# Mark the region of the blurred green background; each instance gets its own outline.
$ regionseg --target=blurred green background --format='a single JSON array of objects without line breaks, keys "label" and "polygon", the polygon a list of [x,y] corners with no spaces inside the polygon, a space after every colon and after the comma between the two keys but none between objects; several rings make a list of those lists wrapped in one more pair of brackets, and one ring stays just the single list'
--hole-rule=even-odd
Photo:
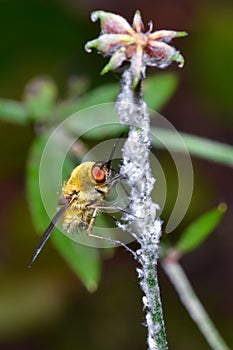
[{"label": "blurred green background", "polygon": [[[185,67],[180,71],[174,66],[169,69],[178,73],[180,82],[177,91],[160,112],[180,131],[231,144],[233,124],[232,113],[232,83],[233,79],[232,58],[233,53],[232,30],[233,5],[231,1],[173,1],[153,2],[146,0],[142,2],[73,0],[38,1],[34,0],[0,0],[0,98],[21,100],[25,86],[35,76],[49,76],[57,83],[60,99],[66,99],[69,82],[73,77],[81,75],[89,80],[90,88],[109,82],[115,82],[119,77],[111,73],[103,77],[98,75],[104,64],[104,59],[96,54],[87,55],[83,48],[86,41],[96,37],[100,25],[90,23],[90,11],[100,9],[121,14],[131,22],[135,10],[140,8],[145,24],[153,19],[154,27],[187,31],[190,36],[175,43],[186,59]],[[145,349],[146,331],[142,325],[144,316],[141,307],[141,295],[135,271],[136,264],[124,250],[118,248],[113,258],[104,258],[102,276],[98,290],[93,294],[89,294],[52,245],[48,243],[39,261],[28,271],[27,266],[38,239],[30,215],[25,188],[25,173],[27,156],[35,134],[32,126],[17,125],[0,121],[0,183],[2,195],[0,229],[1,240],[0,249],[0,349],[71,349],[122,349]],[[184,221],[176,231],[177,236],[181,229],[199,215],[221,202],[227,203],[228,209],[219,227],[209,239],[194,252],[183,258],[182,263],[201,299],[229,346],[233,344],[232,326],[233,322],[232,214],[232,168],[193,157],[195,184],[192,202]],[[210,349],[187,314],[162,270],[159,271],[168,339],[171,349]],[[170,182],[172,191],[172,177],[167,155],[158,149],[155,154],[161,162]]]}]

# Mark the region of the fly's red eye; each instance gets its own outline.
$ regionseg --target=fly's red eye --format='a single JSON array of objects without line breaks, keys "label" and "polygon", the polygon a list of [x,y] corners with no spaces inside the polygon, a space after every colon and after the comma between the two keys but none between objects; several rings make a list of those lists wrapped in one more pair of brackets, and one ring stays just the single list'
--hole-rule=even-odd
[{"label": "fly's red eye", "polygon": [[97,183],[100,183],[105,181],[105,174],[104,170],[103,170],[98,166],[94,166],[92,169],[92,175],[94,179]]}]

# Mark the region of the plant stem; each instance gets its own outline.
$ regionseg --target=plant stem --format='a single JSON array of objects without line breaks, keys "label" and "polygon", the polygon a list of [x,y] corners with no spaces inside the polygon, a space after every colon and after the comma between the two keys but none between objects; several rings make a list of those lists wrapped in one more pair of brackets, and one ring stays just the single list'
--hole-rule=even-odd
[{"label": "plant stem", "polygon": [[168,259],[164,259],[163,264],[162,264],[165,271],[175,288],[182,302],[186,308],[192,318],[198,327],[213,350],[230,350],[209,317],[206,311],[200,302],[184,272],[180,264],[175,261]]},{"label": "plant stem", "polygon": [[140,285],[144,295],[142,299],[144,308],[146,311],[146,323],[148,330],[148,350],[163,350],[167,349],[167,345],[158,280],[157,272],[158,250],[161,233],[161,222],[156,216],[156,210],[158,206],[152,202],[151,193],[155,181],[151,173],[149,158],[150,146],[150,120],[147,106],[141,96],[141,89],[139,86],[136,91],[132,89],[133,78],[130,70],[126,70],[123,74],[122,79],[121,91],[117,99],[116,108],[120,117],[121,124],[129,126],[129,133],[123,149],[123,165],[121,169],[121,174],[127,178],[127,182],[131,189],[131,211],[134,217],[133,222],[131,217],[131,224],[128,224],[128,229],[135,237],[140,246],[137,252],[138,260],[142,267],[137,269],[140,281]]}]

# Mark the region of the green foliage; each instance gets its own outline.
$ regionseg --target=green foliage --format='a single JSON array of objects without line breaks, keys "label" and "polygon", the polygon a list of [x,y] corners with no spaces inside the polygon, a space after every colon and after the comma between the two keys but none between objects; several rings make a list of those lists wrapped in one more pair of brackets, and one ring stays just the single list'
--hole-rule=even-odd
[{"label": "green foliage", "polygon": [[29,203],[31,214],[36,228],[39,232],[43,231],[48,224],[48,217],[42,202],[39,189],[39,170],[40,158],[47,140],[45,136],[40,137],[36,138],[30,149],[28,158],[26,178],[27,182],[27,192]]},{"label": "green foliage", "polygon": [[213,231],[218,225],[223,215],[227,209],[227,207],[224,203],[220,203],[217,207],[206,213],[202,215],[188,226],[183,233],[175,247],[175,248],[179,253],[183,254],[191,251],[198,247]]},{"label": "green foliage", "polygon": [[[192,155],[206,160],[213,161],[220,164],[227,165],[233,168],[233,147],[229,145],[204,138],[180,132],[179,131],[179,135],[181,136],[184,143],[187,148],[187,151]],[[165,148],[165,146],[163,145],[170,146],[173,150],[178,152],[183,150],[183,147],[178,139],[174,133],[168,130],[157,128],[151,128],[152,136],[152,143],[154,147],[159,148]],[[156,138],[152,135],[159,135],[159,138],[166,142],[162,143]]]},{"label": "green foliage", "polygon": [[[20,102],[5,100],[0,100],[0,119],[11,122],[23,124],[34,123],[35,127],[39,123],[45,123],[43,131],[40,135],[36,136],[29,153],[27,171],[27,192],[33,221],[38,232],[43,233],[51,220],[52,215],[55,215],[59,189],[61,185],[59,176],[62,172],[63,181],[68,177],[75,164],[67,156],[64,162],[64,154],[62,150],[69,138],[74,138],[75,134],[80,135],[88,129],[92,129],[87,136],[89,141],[98,139],[101,131],[102,137],[113,136],[118,136],[122,129],[114,109],[113,103],[116,98],[119,89],[118,84],[109,84],[94,89],[74,99],[56,103],[57,95],[57,88],[50,79],[39,78],[32,81],[25,90],[24,101]],[[83,246],[66,237],[56,228],[50,239],[73,270],[80,278],[88,290],[92,291],[97,288],[100,275],[100,257],[96,249]],[[55,125],[74,113],[105,102],[106,113],[99,113],[93,121],[92,114],[85,113],[85,118],[79,118],[76,124],[73,119],[68,119],[50,151],[47,162],[48,172],[45,183],[50,209],[48,214],[43,202],[40,191],[39,184],[41,180],[39,176],[41,157],[49,139],[50,133],[49,128],[53,129]],[[183,252],[190,251],[199,245],[212,231],[217,225],[224,211],[222,205],[218,208],[203,216],[188,227],[176,247]],[[170,73],[163,73],[148,78],[143,84],[144,97],[149,106],[155,110],[161,109],[175,91],[177,84],[177,76]],[[180,133],[190,154],[233,166],[232,147],[190,135]],[[160,129],[152,130],[152,134],[159,134],[175,151],[179,151],[179,145],[173,140],[173,136],[169,131]],[[154,138],[152,140],[154,147],[165,147]],[[93,129],[93,124],[102,125],[100,130],[99,126]],[[83,93],[83,81],[79,80],[82,85],[81,93]]]},{"label": "green foliage", "polygon": [[0,99],[0,118],[1,120],[13,123],[23,124],[27,123],[29,118],[29,114],[27,109],[24,104],[19,102],[5,99]]},{"label": "green foliage", "polygon": [[[51,81],[38,79],[30,84],[27,88],[25,97],[27,110],[25,114],[24,122],[29,121],[28,114],[31,120],[44,121],[46,116],[50,125],[53,123],[53,117],[57,121],[74,112],[102,103],[114,101],[118,91],[118,84],[112,84],[97,88],[77,100],[77,102],[69,101],[55,107],[56,89]],[[100,261],[97,249],[82,246],[76,243],[62,234],[56,228],[51,238],[58,250],[85,285],[88,290],[92,291],[96,289],[98,284],[100,273]],[[41,156],[45,148],[50,134],[45,133],[35,139],[30,151],[27,170],[27,185],[29,202],[33,220],[38,231],[42,234],[48,225],[50,220],[43,204],[40,191],[39,184],[41,180],[39,176]],[[83,118],[79,118],[78,123],[66,123],[66,129],[62,131],[52,148],[48,157],[48,171],[50,175],[46,178],[47,195],[50,199],[55,214],[57,199],[56,195],[59,185],[56,179],[59,173],[59,166],[63,165],[63,171],[67,178],[72,168],[71,163],[66,160],[64,164],[63,163],[63,154],[60,150],[70,132],[80,134],[84,131],[93,126],[93,119],[86,116]],[[165,74],[164,77],[160,76],[152,77],[145,83],[145,97],[152,107],[157,109],[160,108],[171,95],[175,88],[177,78],[171,74]],[[118,122],[116,114],[112,113],[113,106],[110,103],[109,108],[112,110],[107,113],[96,116],[98,125],[107,124],[105,130],[101,126],[101,135],[107,134],[116,134],[122,131],[122,127]],[[87,135],[93,138],[98,138],[100,130],[97,128]],[[159,89],[159,98],[152,99],[153,94],[152,91],[156,90],[160,84],[163,87]],[[113,128],[108,124],[115,123]]]},{"label": "green foliage", "polygon": [[172,73],[164,73],[162,74],[158,74],[154,76],[148,77],[143,83],[144,99],[146,102],[149,108],[154,109],[152,110],[160,111],[174,93],[177,87],[178,83],[178,79],[176,75]]},{"label": "green foliage", "polygon": [[[103,139],[118,136],[123,129],[114,115],[96,115],[96,122],[107,123],[105,129],[96,128],[84,135],[80,143],[82,149],[80,153],[68,155],[61,167],[57,148],[51,155],[48,168],[47,191],[52,210],[48,211],[43,202],[39,188],[39,165],[44,148],[54,128],[72,114],[101,103],[113,103],[119,91],[119,83],[104,85],[103,81],[111,81],[113,74],[103,79],[98,75],[103,63],[99,55],[88,57],[82,48],[85,40],[93,36],[93,30],[80,9],[70,6],[70,2],[27,0],[20,1],[1,1],[0,24],[2,36],[1,47],[0,125],[2,146],[0,171],[2,184],[1,239],[0,340],[0,348],[25,347],[51,348],[120,349],[133,347],[144,348],[140,344],[145,334],[135,328],[131,319],[141,319],[140,309],[134,303],[135,286],[131,283],[135,276],[129,264],[125,264],[127,256],[119,256],[123,269],[113,262],[106,266],[106,278],[100,292],[90,298],[72,279],[68,269],[72,270],[90,292],[98,288],[101,266],[99,251],[76,243],[56,229],[31,270],[26,269],[33,250],[56,211],[57,200],[61,186],[51,182],[50,172],[53,167],[57,172],[62,166],[62,180],[66,179],[85,153]],[[196,21],[191,20],[190,35],[185,48],[186,64],[183,73],[181,91],[171,105],[180,128],[191,130],[192,126],[199,132],[217,135],[221,141],[229,139],[232,123],[232,43],[232,4],[225,2],[214,3],[199,3],[195,12]],[[180,133],[191,156],[209,161],[194,160],[194,170],[196,175],[195,192],[189,214],[197,207],[201,211],[212,202],[217,202],[220,193],[228,190],[230,185],[218,180],[220,176],[226,179],[233,164],[233,146],[188,134]],[[210,348],[196,333],[192,336],[189,322],[182,323],[183,311],[179,304],[174,303],[166,287],[169,299],[165,301],[170,325],[169,342],[175,348]],[[177,75],[164,72],[146,78],[142,84],[144,98],[150,108],[160,111],[174,92],[178,83]],[[205,232],[195,238],[195,226],[190,238],[186,238],[185,248],[189,252],[199,246],[210,234],[209,228],[218,222],[213,219],[222,213],[216,213],[201,226]],[[40,73],[52,76],[58,84],[59,94],[55,85],[42,90],[29,88],[33,85],[28,85],[20,101],[26,80]],[[75,125],[69,124],[62,131],[60,142],[65,142],[65,137],[71,134],[75,138],[89,127],[93,127],[93,120],[84,118]],[[167,181],[172,178],[168,196],[175,191],[177,178],[174,174],[164,152],[157,151],[158,158],[164,161],[163,167]],[[169,131],[156,128],[151,133],[165,138],[170,149],[179,152],[179,146]],[[160,248],[161,266],[174,248],[165,241]],[[225,317],[221,321],[216,319],[224,333],[228,332],[229,343],[231,333],[226,308]],[[225,272],[223,281],[215,280],[209,294],[217,294],[228,278]],[[49,254],[51,243],[62,257],[54,264],[53,251]],[[171,260],[167,259],[168,266],[174,267],[180,255],[176,253]],[[27,180],[27,197],[32,215],[31,222],[23,186]],[[101,249],[101,256],[114,253],[114,249]],[[162,144],[153,138],[153,148],[165,148]],[[66,90],[67,75],[75,83]],[[185,296],[185,285],[178,281],[181,291],[180,296]],[[227,168],[212,166],[208,170],[208,162],[214,162]],[[79,74],[91,77],[91,81],[83,81]],[[217,338],[213,349],[229,349],[225,346],[219,348]],[[179,119],[177,108],[178,103],[183,108]],[[204,192],[198,190],[204,183],[208,182]],[[203,328],[208,331],[208,322],[204,318]],[[222,254],[228,254],[227,248],[222,244]],[[120,337],[111,337],[116,328]],[[173,269],[171,280],[178,277]],[[111,120],[117,123],[114,128],[109,125]],[[206,298],[207,309],[212,307],[207,302],[213,298]],[[198,313],[197,303],[194,299],[193,305]],[[204,275],[208,270],[208,264],[202,271]],[[39,236],[34,236],[33,224]],[[88,91],[91,84],[98,87]],[[27,174],[24,173],[27,155]],[[229,129],[224,128],[224,123],[228,123]],[[211,335],[215,338],[215,332],[211,329]],[[176,323],[178,313],[181,321]],[[160,199],[155,196],[155,200],[160,203]],[[68,267],[64,266],[64,259]]]},{"label": "green foliage", "polygon": [[75,242],[69,238],[65,236],[59,232],[55,232],[53,236],[53,241],[56,247],[61,254],[86,287],[89,292],[94,292],[97,288],[100,276],[101,265],[100,260],[99,251],[95,248],[84,246]]}]

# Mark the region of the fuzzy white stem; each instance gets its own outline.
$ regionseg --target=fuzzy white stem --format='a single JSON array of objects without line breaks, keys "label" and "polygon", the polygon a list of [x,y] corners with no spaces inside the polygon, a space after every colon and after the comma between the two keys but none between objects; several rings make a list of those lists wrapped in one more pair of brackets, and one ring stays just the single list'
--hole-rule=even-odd
[{"label": "fuzzy white stem", "polygon": [[132,75],[129,69],[123,73],[121,90],[116,104],[116,108],[120,117],[121,124],[129,126],[129,132],[128,137],[123,148],[123,165],[121,169],[121,174],[127,178],[127,182],[131,189],[131,211],[135,218],[130,225],[129,230],[134,233],[140,246],[137,252],[138,260],[142,266],[138,270],[140,285],[144,294],[143,301],[144,307],[146,311],[146,322],[148,330],[148,350],[163,350],[167,349],[167,345],[165,332],[157,273],[157,266],[159,242],[161,234],[161,221],[156,216],[156,211],[157,205],[152,202],[151,195],[155,180],[152,175],[149,160],[150,144],[150,121],[149,114],[146,103],[142,100],[140,88],[138,91],[132,90]]}]

